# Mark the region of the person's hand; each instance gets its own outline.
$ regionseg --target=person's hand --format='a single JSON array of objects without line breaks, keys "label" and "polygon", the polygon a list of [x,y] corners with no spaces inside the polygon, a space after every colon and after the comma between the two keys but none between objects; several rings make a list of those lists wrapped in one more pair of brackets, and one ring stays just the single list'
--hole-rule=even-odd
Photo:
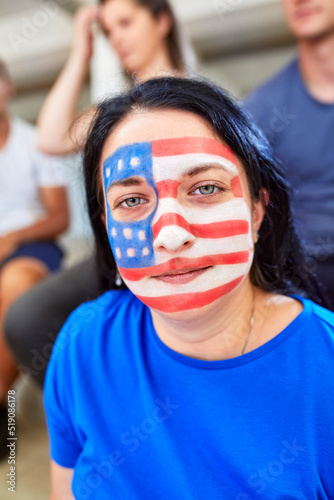
[{"label": "person's hand", "polygon": [[0,236],[0,263],[2,263],[5,259],[7,257],[15,251],[18,245],[14,237],[12,237],[9,233],[8,235]]},{"label": "person's hand", "polygon": [[100,6],[83,6],[77,10],[74,19],[74,27],[72,53],[73,57],[78,57],[88,64],[93,52],[93,40],[92,25],[94,22],[99,20],[100,10]]}]

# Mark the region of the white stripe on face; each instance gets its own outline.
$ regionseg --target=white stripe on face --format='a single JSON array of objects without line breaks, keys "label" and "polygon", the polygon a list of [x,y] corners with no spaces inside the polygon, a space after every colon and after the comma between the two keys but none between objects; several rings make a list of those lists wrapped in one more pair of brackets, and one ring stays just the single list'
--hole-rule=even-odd
[{"label": "white stripe on face", "polygon": [[144,297],[161,297],[186,293],[204,292],[215,288],[227,283],[239,277],[247,274],[250,268],[252,259],[251,257],[247,263],[224,265],[217,265],[210,268],[189,283],[175,285],[163,282],[155,278],[145,279],[138,281],[129,281],[123,278],[126,284],[134,294]]},{"label": "white stripe on face", "polygon": [[[196,239],[196,244],[188,248],[186,252],[182,252],[178,256],[195,259],[196,258],[204,257],[208,255],[215,255],[248,251],[252,251],[253,247],[253,241],[250,233],[247,235],[241,235],[229,237],[221,239],[199,238]],[[157,254],[156,265],[161,264],[169,261],[173,257],[169,254],[159,253]]]},{"label": "white stripe on face", "polygon": [[166,157],[153,157],[153,175],[155,183],[165,180],[181,180],[182,176],[187,173],[190,169],[200,166],[206,166],[210,165],[215,166],[219,166],[228,172],[229,178],[231,178],[238,174],[238,169],[232,162],[227,159],[220,156],[205,154],[189,154]]},{"label": "white stripe on face", "polygon": [[185,218],[188,224],[208,224],[231,220],[250,220],[250,214],[249,209],[243,198],[234,198],[228,201],[210,207],[192,206],[191,209],[184,207],[174,198],[164,198],[159,201],[157,209],[152,222],[153,226],[164,213],[175,213],[180,215]]}]

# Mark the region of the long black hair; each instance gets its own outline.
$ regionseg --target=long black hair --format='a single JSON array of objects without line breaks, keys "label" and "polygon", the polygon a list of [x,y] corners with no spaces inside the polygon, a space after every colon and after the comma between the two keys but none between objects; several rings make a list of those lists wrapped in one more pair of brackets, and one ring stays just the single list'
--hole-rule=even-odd
[{"label": "long black hair", "polygon": [[250,273],[251,283],[265,290],[276,293],[289,294],[297,293],[308,297],[321,304],[326,305],[326,301],[311,270],[295,231],[290,208],[289,190],[279,165],[266,138],[251,119],[227,92],[209,82],[201,80],[178,78],[159,78],[150,80],[136,87],[129,92],[112,99],[107,100],[99,105],[84,151],[84,172],[89,214],[96,240],[98,256],[102,275],[106,281],[113,281],[116,271],[116,266],[110,247],[106,230],[101,218],[104,214],[104,198],[100,168],[101,154],[104,143],[115,127],[127,116],[137,110],[151,110],[166,109],[188,111],[205,119],[219,139],[229,146],[241,161],[245,170],[252,200],[263,198],[263,187],[268,191],[270,199],[259,233],[260,237],[255,247],[254,258]]}]

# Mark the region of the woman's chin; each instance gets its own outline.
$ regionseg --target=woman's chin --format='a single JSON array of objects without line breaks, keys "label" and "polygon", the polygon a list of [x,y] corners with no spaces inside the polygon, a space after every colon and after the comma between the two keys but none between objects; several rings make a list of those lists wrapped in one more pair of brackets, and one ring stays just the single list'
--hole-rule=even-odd
[{"label": "woman's chin", "polygon": [[136,63],[136,58],[132,56],[129,56],[122,59],[121,60],[122,65],[124,69],[127,73],[132,75],[135,77],[142,72],[141,71],[140,67]]},{"label": "woman's chin", "polygon": [[215,310],[221,314],[222,302],[229,293],[207,304],[201,306],[195,307],[190,307],[186,304],[178,304],[179,308],[177,311],[169,311],[163,310],[158,308],[150,307],[151,312],[154,314],[177,321],[184,322],[198,320],[202,321],[208,314],[214,314]]}]

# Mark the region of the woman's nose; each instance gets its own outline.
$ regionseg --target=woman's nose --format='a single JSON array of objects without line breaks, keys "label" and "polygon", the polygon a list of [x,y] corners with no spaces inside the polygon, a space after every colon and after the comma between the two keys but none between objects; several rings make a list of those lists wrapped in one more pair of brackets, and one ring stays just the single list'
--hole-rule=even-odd
[{"label": "woman's nose", "polygon": [[179,226],[175,225],[170,225],[162,227],[155,239],[153,244],[154,250],[159,251],[166,251],[172,253],[177,253],[181,251],[189,248],[193,245],[195,241],[195,237],[190,232],[183,228]]},{"label": "woman's nose", "polygon": [[117,28],[115,28],[112,33],[109,37],[109,42],[113,49],[118,53],[121,47],[120,47],[122,40],[122,35],[121,30],[120,30]]}]

